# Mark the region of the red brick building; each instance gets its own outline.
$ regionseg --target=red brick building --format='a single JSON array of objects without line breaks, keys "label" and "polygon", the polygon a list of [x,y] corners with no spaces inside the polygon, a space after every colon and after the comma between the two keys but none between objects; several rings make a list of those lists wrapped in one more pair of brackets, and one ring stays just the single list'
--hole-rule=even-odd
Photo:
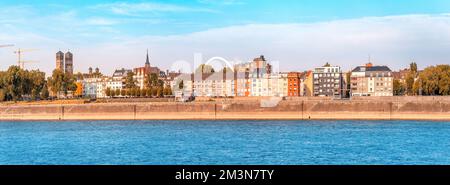
[{"label": "red brick building", "polygon": [[297,96],[301,96],[301,73],[297,72],[292,72],[288,73],[288,96],[290,97]]}]

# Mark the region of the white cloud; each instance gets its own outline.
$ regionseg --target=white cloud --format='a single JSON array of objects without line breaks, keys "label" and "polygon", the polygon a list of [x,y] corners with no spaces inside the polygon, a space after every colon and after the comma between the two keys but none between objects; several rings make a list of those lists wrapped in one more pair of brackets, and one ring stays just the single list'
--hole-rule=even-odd
[{"label": "white cloud", "polygon": [[117,3],[100,4],[94,6],[90,8],[101,10],[107,10],[115,14],[124,15],[135,16],[143,13],[162,12],[215,12],[214,10],[201,8],[196,8],[184,6],[175,5],[162,3],[155,3],[145,2],[139,3],[135,3],[115,2]]},{"label": "white cloud", "polygon": [[[387,65],[395,69],[405,67],[413,60],[418,61],[420,68],[428,65],[442,63],[450,63],[450,15],[408,15],[406,16],[371,17],[356,19],[304,24],[262,24],[235,26],[215,29],[183,35],[163,36],[149,36],[132,39],[128,38],[122,43],[104,47],[104,53],[121,53],[123,61],[129,59],[126,63],[131,66],[142,65],[145,48],[149,47],[152,51],[153,63],[167,68],[170,63],[180,59],[192,61],[194,52],[202,53],[207,57],[220,56],[229,59],[249,60],[261,54],[265,55],[270,60],[280,61],[281,70],[307,70],[328,62],[339,65],[348,70],[355,66],[365,64],[370,54],[374,64]],[[117,60],[117,67],[123,62]]]},{"label": "white cloud", "polygon": [[95,17],[93,18],[88,18],[90,19],[86,20],[86,24],[90,25],[105,26],[115,25],[119,23],[118,21],[112,19],[108,19],[104,18]]},{"label": "white cloud", "polygon": [[240,5],[245,4],[245,2],[241,0],[198,0],[199,3],[207,4],[224,5]]},{"label": "white cloud", "polygon": [[[303,24],[255,24],[212,29],[200,32],[180,35],[135,37],[123,35],[118,35],[115,41],[98,43],[88,43],[72,46],[75,57],[75,70],[80,71],[86,71],[89,66],[101,68],[104,73],[109,74],[116,68],[130,68],[140,66],[145,62],[145,49],[150,48],[151,63],[165,69],[178,60],[184,60],[192,62],[194,53],[203,53],[206,61],[209,57],[219,56],[231,60],[247,61],[261,54],[265,55],[268,60],[280,62],[281,71],[297,70],[301,71],[311,69],[327,62],[342,66],[346,71],[355,66],[365,64],[370,54],[375,64],[387,65],[394,69],[406,67],[413,59],[422,67],[437,64],[450,64],[450,16],[445,14],[440,15],[412,15],[363,18]],[[39,60],[49,62],[44,66],[48,72],[54,67],[54,53],[58,48],[57,44],[53,41],[54,46]],[[42,45],[47,45],[48,41],[42,40]],[[6,36],[0,34],[0,38],[5,38]],[[0,59],[3,59],[2,53],[0,53]]]}]

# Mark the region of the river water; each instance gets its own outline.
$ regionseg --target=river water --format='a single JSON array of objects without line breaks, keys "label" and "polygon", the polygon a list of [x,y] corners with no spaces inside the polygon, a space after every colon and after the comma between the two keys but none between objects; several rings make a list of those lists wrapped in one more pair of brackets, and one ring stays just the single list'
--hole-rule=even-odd
[{"label": "river water", "polygon": [[0,164],[238,164],[251,164],[260,165],[269,164],[415,164],[450,164],[450,122],[408,121],[94,121],[52,122],[40,121],[38,122],[0,122]]}]

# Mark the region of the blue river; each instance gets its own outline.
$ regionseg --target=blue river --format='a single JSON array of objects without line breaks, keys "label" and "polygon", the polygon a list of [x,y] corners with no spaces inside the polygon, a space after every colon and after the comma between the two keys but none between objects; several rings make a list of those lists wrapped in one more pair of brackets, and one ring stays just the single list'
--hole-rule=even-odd
[{"label": "blue river", "polygon": [[0,164],[8,165],[13,164],[123,164],[127,165],[142,164],[180,164],[184,165],[211,164],[297,165],[334,164],[342,165],[353,164],[370,165],[395,164],[450,164],[450,122],[408,121],[96,121],[50,122],[0,122]]}]

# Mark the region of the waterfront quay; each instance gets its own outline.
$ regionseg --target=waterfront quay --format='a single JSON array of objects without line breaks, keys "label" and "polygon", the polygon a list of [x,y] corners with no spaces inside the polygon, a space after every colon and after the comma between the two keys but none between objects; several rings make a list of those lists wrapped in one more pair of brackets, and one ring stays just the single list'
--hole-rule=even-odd
[{"label": "waterfront quay", "polygon": [[24,104],[0,105],[0,120],[450,120],[450,97],[431,97],[355,97],[350,100],[337,100],[326,97],[275,98],[271,97],[263,98],[209,99],[199,99],[193,102],[156,102],[132,101],[104,102],[52,104],[36,104],[30,105]]}]

